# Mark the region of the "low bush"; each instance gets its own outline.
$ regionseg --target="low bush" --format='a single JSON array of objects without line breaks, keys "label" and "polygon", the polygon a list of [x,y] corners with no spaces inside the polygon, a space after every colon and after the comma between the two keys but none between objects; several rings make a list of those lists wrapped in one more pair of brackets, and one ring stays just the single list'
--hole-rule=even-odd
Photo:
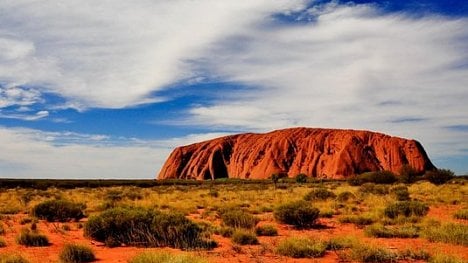
[{"label": "low bush", "polygon": [[236,228],[243,228],[250,229],[254,228],[259,221],[258,218],[249,213],[246,212],[240,209],[229,209],[231,210],[223,211],[221,214],[221,218],[224,225]]},{"label": "low bush", "polygon": [[413,183],[419,179],[420,179],[421,175],[418,171],[411,166],[409,165],[403,165],[400,169],[398,173],[399,174],[398,179],[398,181],[402,183],[409,184]]},{"label": "low bush", "polygon": [[319,216],[320,211],[316,208],[311,206],[309,202],[300,200],[302,201],[298,201],[284,204],[277,207],[274,212],[274,216],[276,220],[282,223],[292,225],[298,228],[305,228],[310,227],[314,225]]},{"label": "low bush", "polygon": [[365,183],[386,184],[390,184],[394,183],[398,180],[396,176],[392,172],[388,171],[377,171],[373,172],[369,172],[361,174],[349,180],[350,185],[361,185]]},{"label": "low bush", "polygon": [[274,226],[270,225],[262,225],[264,226],[259,226],[255,228],[256,235],[261,236],[276,236],[278,235],[278,231],[277,230]]},{"label": "low bush", "polygon": [[327,247],[326,243],[312,240],[308,238],[295,237],[291,237],[281,241],[277,247],[276,252],[281,255],[296,258],[305,258],[320,257],[324,256]]},{"label": "low bush", "polygon": [[337,195],[336,200],[336,201],[341,202],[346,202],[352,199],[355,199],[356,197],[352,192],[346,191],[344,192],[342,192]]},{"label": "low bush", "polygon": [[316,188],[314,189],[313,189],[304,196],[304,200],[309,201],[316,201],[325,200],[333,198],[337,197],[336,196],[333,192],[330,191],[325,188]]},{"label": "low bush", "polygon": [[38,204],[32,209],[32,215],[38,218],[46,220],[50,222],[66,222],[72,220],[78,220],[84,217],[84,213],[85,205],[64,200],[49,200]]},{"label": "low bush", "polygon": [[296,182],[300,184],[303,184],[307,182],[307,175],[303,173],[298,174],[295,178]]},{"label": "low bush", "polygon": [[384,185],[377,185],[373,183],[365,183],[360,186],[358,191],[363,194],[364,194],[385,195],[389,193],[389,189],[388,186]]},{"label": "low bush", "polygon": [[231,237],[234,231],[234,228],[230,227],[219,227],[216,231],[215,233],[220,235],[224,237]]},{"label": "low bush", "polygon": [[388,262],[397,262],[398,255],[385,248],[369,245],[361,243],[362,244],[357,244],[352,247],[350,255],[352,259],[361,262],[373,262],[377,263]]},{"label": "low bush", "polygon": [[153,252],[147,251],[149,252],[144,252],[137,255],[128,261],[130,263],[209,263],[206,259],[200,257],[187,254],[173,254],[166,252]]},{"label": "low bush", "polygon": [[0,254],[0,263],[29,263],[29,261],[21,255],[17,254]]},{"label": "low bush", "polygon": [[366,235],[371,237],[386,238],[414,238],[419,236],[419,230],[418,228],[414,226],[392,227],[387,227],[381,224],[374,224],[369,226],[364,230]]},{"label": "low bush", "polygon": [[401,251],[399,253],[399,259],[402,260],[413,260],[411,261],[417,260],[421,260],[426,261],[430,259],[430,255],[427,251],[423,250],[405,249],[407,250]]},{"label": "low bush", "polygon": [[436,169],[438,170],[428,171],[424,174],[423,178],[436,185],[439,185],[444,184],[454,178],[454,172],[450,170],[446,169]]},{"label": "low bush", "polygon": [[459,219],[468,220],[468,209],[462,209],[457,211],[456,211],[453,216],[454,218]]},{"label": "low bush", "polygon": [[339,250],[343,249],[352,248],[355,244],[359,243],[359,241],[356,237],[352,236],[339,236],[337,237],[332,238],[326,243],[327,245],[327,250]]},{"label": "low bush", "polygon": [[390,190],[390,193],[394,196],[397,201],[406,201],[410,200],[410,194],[407,187],[403,185],[399,185],[394,187],[393,186]]},{"label": "low bush", "polygon": [[232,234],[232,238],[231,236],[233,242],[240,245],[254,245],[259,243],[257,238],[255,234],[254,233],[247,230],[239,229],[238,229]]},{"label": "low bush", "polygon": [[72,263],[91,262],[95,260],[95,256],[94,253],[90,247],[82,245],[76,244],[66,244],[61,251],[59,255],[59,258],[62,263]]},{"label": "low bush", "polygon": [[105,242],[107,246],[118,246],[122,244],[157,247],[166,246],[177,248],[210,248],[216,245],[214,242],[203,239],[203,234],[201,228],[196,224],[181,214],[177,213],[165,212],[135,207],[131,208],[125,208],[119,207],[107,210],[98,215],[90,217],[84,228],[85,237],[86,236],[101,242]]},{"label": "low bush", "polygon": [[373,224],[375,221],[374,219],[368,216],[360,215],[351,215],[349,216],[345,216],[341,217],[338,219],[340,223],[351,223],[357,225],[358,227],[362,227],[364,226]]},{"label": "low bush", "polygon": [[48,237],[44,235],[36,232],[27,230],[23,230],[17,238],[17,243],[21,245],[34,247],[38,247],[49,246],[49,242]]},{"label": "low bush", "polygon": [[422,232],[422,236],[432,242],[438,242],[449,243],[459,245],[468,246],[468,225],[462,224],[451,223],[447,223],[440,226],[432,225],[425,227]]},{"label": "low bush", "polygon": [[424,216],[428,213],[429,209],[429,207],[425,204],[421,202],[417,201],[401,201],[389,205],[385,208],[384,213],[388,218],[392,218],[392,219],[396,218],[400,216],[409,217],[413,216],[420,217]]}]

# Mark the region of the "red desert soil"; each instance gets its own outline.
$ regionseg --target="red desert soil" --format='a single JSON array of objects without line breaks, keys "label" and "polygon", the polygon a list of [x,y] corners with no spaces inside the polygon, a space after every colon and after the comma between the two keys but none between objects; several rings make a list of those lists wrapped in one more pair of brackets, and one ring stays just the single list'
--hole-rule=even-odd
[{"label": "red desert soil", "polygon": [[[217,235],[213,236],[219,245],[215,250],[207,251],[191,252],[208,258],[209,262],[217,263],[226,262],[304,262],[339,262],[339,256],[334,252],[328,252],[323,258],[311,259],[294,259],[276,255],[273,250],[281,239],[291,236],[306,236],[326,240],[332,237],[351,235],[356,236],[370,243],[379,244],[385,247],[396,250],[415,249],[423,249],[430,252],[440,252],[457,255],[468,261],[468,250],[463,246],[440,243],[432,243],[422,238],[412,239],[378,239],[365,237],[362,230],[351,224],[339,224],[335,218],[329,219],[320,219],[319,223],[324,227],[308,230],[299,230],[283,225],[276,224],[269,215],[265,213],[264,220],[259,224],[275,224],[279,231],[279,237],[259,237],[260,245],[248,246],[233,246],[230,240]],[[4,221],[7,232],[4,237],[7,243],[6,248],[0,248],[0,253],[13,252],[19,252],[28,257],[34,263],[38,262],[45,263],[58,261],[58,254],[65,243],[77,243],[89,245],[94,249],[97,257],[97,262],[126,262],[136,254],[148,249],[131,247],[107,248],[98,243],[83,237],[83,230],[78,228],[78,223],[67,223],[71,228],[70,232],[61,230],[62,223],[48,223],[41,220],[37,225],[39,230],[47,236],[52,244],[48,247],[26,247],[16,244],[15,238],[24,226],[19,224],[20,220],[27,215],[16,215]],[[431,208],[428,217],[443,221],[455,221],[468,224],[465,220],[453,220],[449,215],[461,206],[451,205],[453,206]],[[149,250],[159,251],[163,250],[180,254],[180,250],[165,248],[153,248]],[[198,220],[200,214],[192,214],[191,218]]]},{"label": "red desert soil", "polygon": [[293,177],[300,173],[315,177],[341,179],[368,171],[386,170],[398,173],[403,165],[408,164],[419,172],[435,168],[420,143],[414,140],[405,139],[374,132],[353,130],[298,128],[291,128],[263,134],[247,133],[223,137],[186,146],[176,148],[171,154],[160,171],[158,178],[163,179],[173,178],[202,180],[220,178],[265,179],[275,173],[283,173]]}]

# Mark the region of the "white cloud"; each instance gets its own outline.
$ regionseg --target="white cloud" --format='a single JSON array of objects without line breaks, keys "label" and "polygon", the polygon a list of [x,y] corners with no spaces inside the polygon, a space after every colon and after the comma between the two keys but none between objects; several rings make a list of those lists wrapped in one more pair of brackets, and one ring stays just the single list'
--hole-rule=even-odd
[{"label": "white cloud", "polygon": [[313,13],[317,15],[315,22],[255,28],[243,32],[234,38],[243,40],[233,48],[230,39],[214,45],[209,56],[204,57],[200,70],[212,72],[222,79],[254,87],[240,96],[225,97],[208,106],[196,106],[189,111],[191,115],[183,122],[214,127],[232,128],[243,127],[253,130],[267,130],[293,126],[332,127],[376,130],[399,136],[414,138],[422,141],[431,156],[456,155],[468,148],[468,143],[459,132],[451,131],[443,127],[451,125],[468,123],[468,105],[465,101],[468,97],[468,68],[466,64],[468,57],[468,19],[452,19],[438,16],[408,17],[401,13],[383,15],[369,5],[341,6],[332,3],[321,11],[314,9]]},{"label": "white cloud", "polygon": [[138,1],[114,1],[72,0],[61,2],[51,0],[41,1],[1,1],[0,6],[0,81],[18,85],[34,83],[47,87],[49,91],[58,93],[73,102],[69,105],[82,105],[78,107],[102,107],[115,108],[144,103],[151,102],[150,93],[161,89],[165,86],[192,76],[185,62],[202,54],[206,47],[213,43],[262,21],[272,13],[293,10],[301,7],[303,1],[270,1],[266,0],[252,1],[224,1],[210,0],[193,2],[189,0],[157,1],[146,0]]},{"label": "white cloud", "polygon": [[155,178],[167,157],[174,147],[197,142],[201,139],[208,139],[224,135],[220,133],[206,134],[192,134],[185,137],[154,141],[145,141],[122,138],[115,141],[108,136],[96,134],[82,134],[70,132],[47,132],[31,129],[0,127],[0,144],[2,148],[0,155],[0,177],[5,178],[60,178],[129,179],[143,178],[148,179]]}]

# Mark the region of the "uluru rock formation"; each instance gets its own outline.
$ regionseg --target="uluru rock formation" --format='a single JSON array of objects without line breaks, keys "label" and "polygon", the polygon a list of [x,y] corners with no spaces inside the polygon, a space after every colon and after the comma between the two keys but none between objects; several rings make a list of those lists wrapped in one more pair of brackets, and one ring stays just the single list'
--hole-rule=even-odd
[{"label": "uluru rock formation", "polygon": [[387,170],[397,173],[403,165],[409,165],[419,172],[435,169],[422,146],[419,142],[368,131],[331,129],[305,128],[291,128],[262,134],[247,133],[223,137],[176,148],[166,161],[159,174],[158,179],[195,179],[199,180],[220,178],[265,179],[276,173],[286,174],[290,177],[295,177],[300,172],[312,177],[340,179],[365,172],[372,171]]}]

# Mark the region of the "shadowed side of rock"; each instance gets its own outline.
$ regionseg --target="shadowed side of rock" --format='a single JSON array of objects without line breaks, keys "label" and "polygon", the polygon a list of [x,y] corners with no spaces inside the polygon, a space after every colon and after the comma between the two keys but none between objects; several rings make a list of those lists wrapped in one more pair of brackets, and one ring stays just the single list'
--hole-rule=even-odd
[{"label": "shadowed side of rock", "polygon": [[410,140],[373,132],[365,131],[330,129],[292,128],[261,134],[249,133],[223,137],[186,146],[178,147],[173,151],[160,171],[158,179],[195,179],[199,180],[220,178],[265,179],[270,177],[274,173],[283,173],[292,178],[301,172],[312,177],[341,179],[357,174],[370,171],[387,170],[397,173],[403,165],[409,165],[419,172],[435,169],[420,143],[414,140]]}]

